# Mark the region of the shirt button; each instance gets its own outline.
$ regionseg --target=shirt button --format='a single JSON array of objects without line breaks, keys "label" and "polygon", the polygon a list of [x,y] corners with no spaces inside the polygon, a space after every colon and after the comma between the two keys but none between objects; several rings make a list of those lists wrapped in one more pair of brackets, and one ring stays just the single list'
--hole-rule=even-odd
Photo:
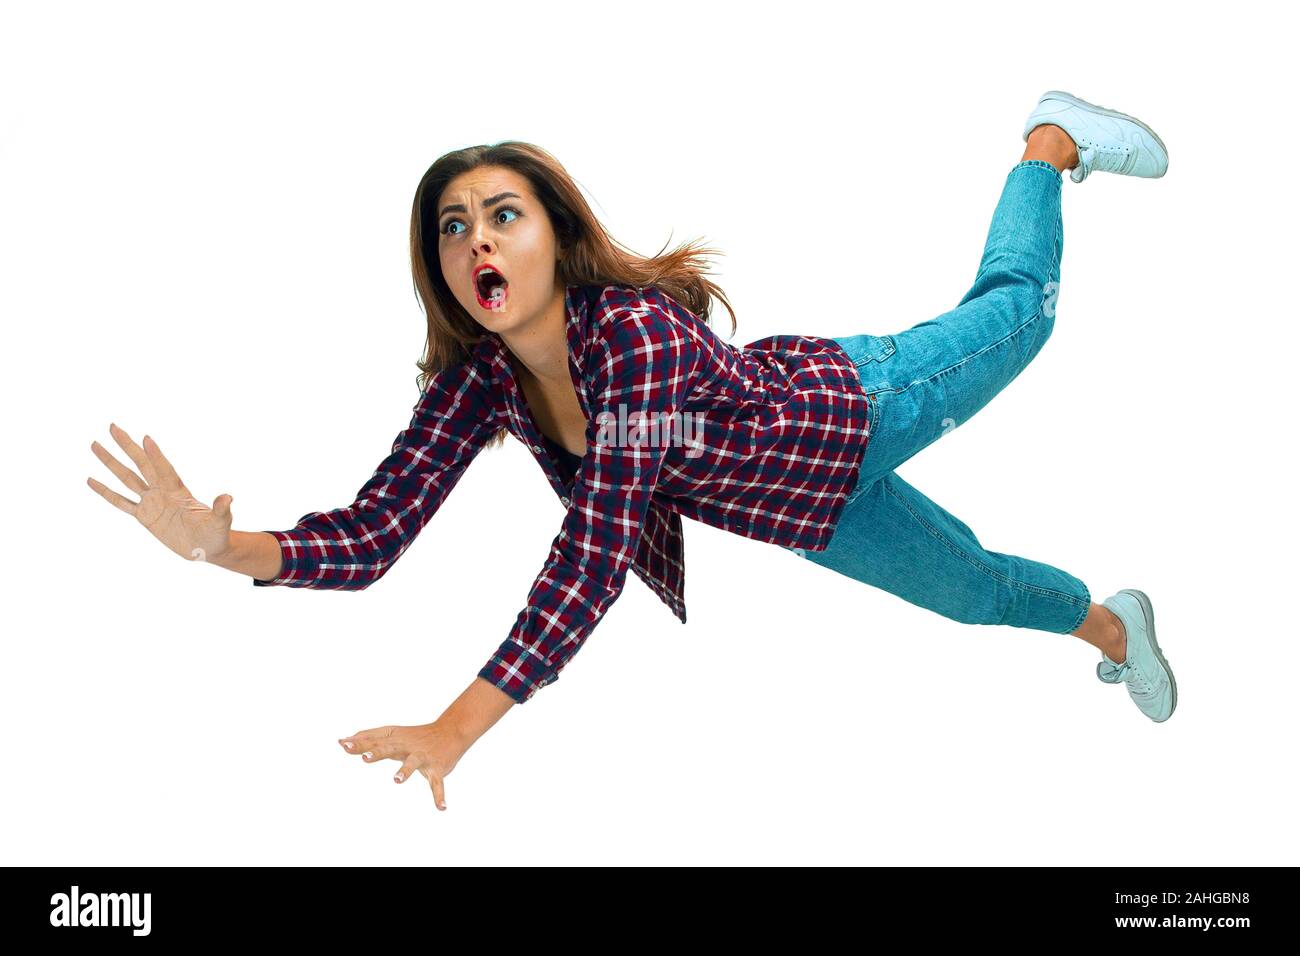
[{"label": "shirt button", "polygon": [[561,501],[564,506],[567,507],[571,504],[569,497],[561,497]]},{"label": "shirt button", "polygon": [[534,445],[530,447],[532,447],[532,451],[536,453],[540,453],[542,449],[539,445]]}]

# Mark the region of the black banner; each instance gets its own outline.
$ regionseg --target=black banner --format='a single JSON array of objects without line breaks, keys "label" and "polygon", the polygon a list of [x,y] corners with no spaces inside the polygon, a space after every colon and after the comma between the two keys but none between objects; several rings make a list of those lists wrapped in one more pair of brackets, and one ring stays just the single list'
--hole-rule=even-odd
[{"label": "black banner", "polygon": [[6,930],[23,936],[74,937],[83,942],[147,945],[149,940],[216,942],[278,939],[336,943],[354,936],[374,944],[404,946],[489,920],[510,936],[536,932],[535,922],[563,921],[582,939],[584,928],[630,929],[635,938],[680,937],[690,928],[692,942],[718,935],[765,938],[772,931],[797,933],[802,940],[899,931],[919,941],[938,938],[1008,940],[1030,933],[1042,941],[1098,936],[1167,939],[1175,943],[1195,937],[1231,945],[1261,931],[1281,941],[1291,935],[1287,912],[1293,868],[922,868],[820,867],[830,872],[799,878],[754,867],[738,868],[719,885],[676,873],[666,881],[651,871],[668,867],[630,867],[623,876],[602,875],[594,886],[583,873],[530,874],[517,869],[480,875],[436,867],[415,866],[398,868],[8,868],[3,907]]}]

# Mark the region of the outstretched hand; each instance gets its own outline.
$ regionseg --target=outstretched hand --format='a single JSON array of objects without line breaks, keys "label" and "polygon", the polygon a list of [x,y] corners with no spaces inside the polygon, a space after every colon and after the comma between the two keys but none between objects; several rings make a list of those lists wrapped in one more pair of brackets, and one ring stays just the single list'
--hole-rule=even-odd
[{"label": "outstretched hand", "polygon": [[133,517],[170,550],[189,560],[212,561],[230,548],[232,518],[230,494],[219,495],[211,508],[195,498],[156,443],[147,434],[140,446],[122,429],[111,423],[110,434],[139,470],[131,470],[96,441],[91,443],[92,453],[132,492],[139,496],[139,501],[133,501],[109,488],[93,477],[87,477],[87,484],[112,505]]},{"label": "outstretched hand", "polygon": [[463,743],[457,735],[436,721],[430,724],[413,726],[387,726],[359,732],[351,736],[339,739],[339,743],[347,752],[361,755],[363,760],[370,764],[385,759],[395,759],[402,764],[392,779],[397,783],[402,783],[418,770],[428,781],[438,810],[446,810],[444,779],[454,768],[464,750]]}]

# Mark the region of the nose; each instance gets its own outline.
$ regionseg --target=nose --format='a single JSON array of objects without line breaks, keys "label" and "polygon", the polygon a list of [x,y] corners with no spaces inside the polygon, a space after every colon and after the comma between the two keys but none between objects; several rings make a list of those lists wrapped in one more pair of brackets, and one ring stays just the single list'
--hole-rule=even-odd
[{"label": "nose", "polygon": [[476,253],[490,254],[494,248],[494,244],[489,234],[487,233],[485,224],[481,221],[476,225],[472,243],[472,247]]}]

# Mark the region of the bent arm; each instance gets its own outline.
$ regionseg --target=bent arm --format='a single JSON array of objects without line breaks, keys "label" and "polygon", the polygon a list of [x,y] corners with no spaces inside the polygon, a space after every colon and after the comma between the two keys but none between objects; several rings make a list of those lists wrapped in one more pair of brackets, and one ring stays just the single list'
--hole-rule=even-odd
[{"label": "bent arm", "polygon": [[[255,586],[282,585],[322,589],[362,590],[381,578],[404,553],[462,477],[465,470],[498,428],[493,378],[486,366],[471,361],[446,368],[434,376],[415,407],[409,426],[393,441],[392,450],[349,506],[326,512],[309,512],[290,530],[241,533],[237,548],[232,540],[231,558],[244,573],[253,573]],[[272,559],[271,541],[275,543],[279,564]]]}]

